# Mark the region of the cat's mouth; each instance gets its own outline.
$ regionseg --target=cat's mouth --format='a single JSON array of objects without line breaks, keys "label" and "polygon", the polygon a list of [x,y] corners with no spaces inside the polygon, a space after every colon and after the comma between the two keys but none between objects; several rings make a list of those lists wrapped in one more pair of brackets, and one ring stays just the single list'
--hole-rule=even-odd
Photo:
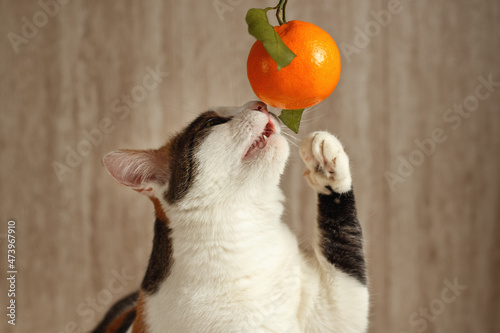
[{"label": "cat's mouth", "polygon": [[269,137],[275,133],[276,133],[276,129],[271,119],[269,119],[269,120],[265,127],[263,131],[255,140],[250,146],[247,151],[244,157],[245,158],[250,155],[253,151],[257,149],[261,149],[265,148],[269,140]]}]

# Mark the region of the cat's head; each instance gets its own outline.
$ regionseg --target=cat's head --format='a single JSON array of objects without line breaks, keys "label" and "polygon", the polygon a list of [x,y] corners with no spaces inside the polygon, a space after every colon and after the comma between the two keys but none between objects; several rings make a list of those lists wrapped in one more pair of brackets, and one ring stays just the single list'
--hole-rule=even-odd
[{"label": "cat's head", "polygon": [[268,112],[266,105],[261,102],[251,102],[239,107],[217,107],[203,113],[161,148],[154,150],[120,150],[109,153],[102,159],[107,172],[120,183],[146,195],[166,206],[181,205],[199,207],[234,200],[244,200],[252,196],[265,196],[266,191],[271,191],[278,186],[280,176],[283,172],[289,153],[288,143],[282,135],[278,118],[273,114]]}]

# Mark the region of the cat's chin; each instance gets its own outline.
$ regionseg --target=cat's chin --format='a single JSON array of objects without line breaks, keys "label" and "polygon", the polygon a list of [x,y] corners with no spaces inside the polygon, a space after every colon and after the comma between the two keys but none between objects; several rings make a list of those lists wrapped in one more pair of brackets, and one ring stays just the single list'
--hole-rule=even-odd
[{"label": "cat's chin", "polygon": [[263,181],[268,185],[276,185],[279,181],[279,176],[283,173],[289,154],[289,148],[288,143],[282,135],[278,133],[274,133],[267,138],[264,145],[261,142],[261,148],[257,146],[250,150],[242,160],[243,164],[247,166],[249,173],[254,173],[257,177],[257,179],[251,177],[252,181],[258,182]]}]

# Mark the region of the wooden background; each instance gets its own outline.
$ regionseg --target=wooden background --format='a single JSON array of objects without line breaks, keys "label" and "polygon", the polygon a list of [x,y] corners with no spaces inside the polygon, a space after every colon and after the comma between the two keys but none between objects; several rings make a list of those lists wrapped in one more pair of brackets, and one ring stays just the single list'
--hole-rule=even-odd
[{"label": "wooden background", "polygon": [[[117,185],[105,172],[99,160],[106,152],[119,148],[155,148],[207,107],[215,105],[239,105],[254,98],[246,77],[246,57],[254,39],[247,34],[244,17],[248,8],[272,6],[278,1],[211,0],[207,1],[105,1],[59,0],[62,4],[47,0],[49,15],[39,13],[43,10],[38,1],[0,1],[0,219],[1,275],[6,274],[6,224],[11,218],[17,222],[17,323],[15,327],[6,324],[7,288],[4,276],[0,283],[1,315],[0,332],[76,332],[89,330],[113,301],[139,286],[150,250],[153,216],[151,204],[140,195]],[[352,0],[348,1],[290,0],[286,17],[313,22],[329,32],[341,48],[343,66],[340,85],[329,99],[306,113],[299,138],[313,130],[327,129],[340,135],[351,157],[360,217],[365,229],[372,299],[371,332],[500,332],[500,208],[500,86],[477,88],[482,79],[500,82],[500,2],[495,0],[400,0],[401,7],[390,7],[396,0]],[[301,221],[314,218],[315,198],[302,179],[303,168],[297,154],[292,156],[282,183],[288,199],[286,217],[297,230]],[[141,88],[149,68],[168,73],[152,91]],[[24,19],[38,24],[37,31],[24,27],[27,38],[14,47],[9,38],[23,35]],[[116,112],[120,97],[134,93],[138,102]],[[394,13],[377,24],[374,14],[390,8]],[[468,288],[456,291],[446,291],[447,285],[455,282]],[[470,103],[463,116],[448,109]],[[439,142],[419,148],[417,142],[427,142],[434,134]],[[397,175],[400,168],[398,183],[387,182],[386,175]],[[68,166],[57,176],[54,163]],[[78,159],[70,155],[72,150],[80,151]],[[92,132],[94,145],[84,135]],[[360,32],[367,29],[369,34],[363,38]],[[403,164],[411,159],[416,167]]]}]

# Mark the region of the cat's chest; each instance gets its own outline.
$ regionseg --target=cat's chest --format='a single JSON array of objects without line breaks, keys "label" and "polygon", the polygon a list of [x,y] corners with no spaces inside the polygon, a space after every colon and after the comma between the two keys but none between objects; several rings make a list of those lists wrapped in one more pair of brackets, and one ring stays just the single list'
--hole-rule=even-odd
[{"label": "cat's chest", "polygon": [[185,261],[185,257],[174,260],[170,274],[156,294],[147,298],[148,320],[152,327],[158,327],[158,333],[161,327],[171,327],[171,332],[204,331],[208,331],[231,332],[244,332],[281,330],[285,327],[289,327],[289,332],[293,332],[297,326],[297,313],[299,308],[301,283],[300,276],[300,258],[294,243],[278,237],[266,245],[251,251],[240,251],[235,254],[210,253],[206,257],[198,254],[197,260]]},{"label": "cat's chest", "polygon": [[157,327],[159,333],[162,327],[170,327],[172,332],[203,331],[207,331],[235,332],[276,331],[274,328],[282,330],[285,326],[290,328],[286,331],[293,332],[298,326],[297,315],[300,299],[300,281],[287,280],[285,276],[278,274],[274,276],[241,276],[234,280],[230,278],[225,280],[205,274],[205,278],[187,276],[179,271],[177,275],[173,269],[171,276],[162,286],[156,295],[148,297],[148,315],[148,320],[152,328]]},{"label": "cat's chest", "polygon": [[163,332],[165,327],[169,327],[169,332],[233,332],[282,331],[283,327],[289,327],[289,332],[293,332],[297,325],[297,315],[301,293],[300,268],[301,260],[296,239],[287,227],[280,223],[273,210],[258,219],[250,214],[242,214],[240,209],[238,214],[233,214],[231,220],[226,213],[222,222],[210,225],[202,223],[202,219],[197,223],[175,224],[183,218],[185,222],[186,215],[174,215],[171,238],[173,252],[169,274],[155,293],[146,297],[146,319],[153,332]]}]

